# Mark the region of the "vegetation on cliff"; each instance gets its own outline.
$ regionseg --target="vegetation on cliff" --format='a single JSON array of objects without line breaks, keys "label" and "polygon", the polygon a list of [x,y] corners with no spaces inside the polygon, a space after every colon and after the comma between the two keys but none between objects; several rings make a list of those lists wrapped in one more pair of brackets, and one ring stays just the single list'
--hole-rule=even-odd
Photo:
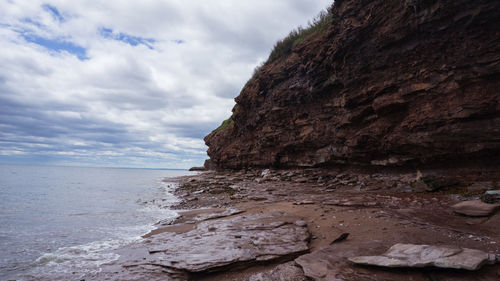
[{"label": "vegetation on cliff", "polygon": [[226,129],[235,122],[234,121],[231,117],[223,121],[219,127],[214,130],[214,132],[216,132],[221,131]]},{"label": "vegetation on cliff", "polygon": [[324,30],[327,26],[329,24],[333,22],[333,4],[332,6],[320,12],[313,20],[309,22],[308,26],[304,28],[300,26],[289,33],[288,36],[280,40],[275,44],[273,49],[270,54],[266,63],[272,63],[278,59],[290,54],[293,47],[307,39],[310,35],[316,32]]}]

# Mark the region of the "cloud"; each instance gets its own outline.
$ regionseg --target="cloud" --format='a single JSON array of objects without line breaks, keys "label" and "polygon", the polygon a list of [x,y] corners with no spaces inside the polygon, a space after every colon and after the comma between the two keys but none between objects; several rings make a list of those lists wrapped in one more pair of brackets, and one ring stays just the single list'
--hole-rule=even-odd
[{"label": "cloud", "polygon": [[183,168],[201,165],[207,156],[202,138],[230,116],[234,100],[256,66],[267,57],[274,43],[298,25],[304,25],[322,9],[331,4],[329,0],[242,0],[184,1],[180,0],[160,1],[153,0],[135,1],[67,1],[60,0],[38,1],[13,0],[0,2],[0,134],[0,162],[41,163],[72,165]]}]

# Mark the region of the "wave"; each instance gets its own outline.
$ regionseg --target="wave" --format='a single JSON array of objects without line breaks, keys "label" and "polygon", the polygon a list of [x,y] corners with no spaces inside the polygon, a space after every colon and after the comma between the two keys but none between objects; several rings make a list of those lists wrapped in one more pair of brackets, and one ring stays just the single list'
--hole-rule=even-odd
[{"label": "wave", "polygon": [[[135,212],[136,216],[149,218],[150,224],[145,221],[139,225],[129,226],[97,228],[93,229],[105,234],[108,238],[80,245],[59,248],[53,252],[43,254],[31,265],[31,269],[25,274],[18,276],[17,280],[81,280],[82,277],[99,272],[102,265],[107,263],[111,263],[119,259],[118,249],[127,245],[138,242],[142,240],[141,236],[155,229],[154,223],[159,220],[173,220],[179,216],[177,212],[169,208],[181,201],[172,194],[178,186],[174,183],[158,181],[156,186],[157,194],[154,194],[153,199],[137,199],[139,205]],[[97,214],[86,212],[76,212],[69,215],[72,216],[93,216]]]},{"label": "wave", "polygon": [[[118,260],[120,256],[112,251],[119,248],[141,240],[141,236],[123,236],[123,237],[98,241],[76,246],[58,248],[54,253],[47,253],[38,258],[32,266],[32,270],[28,274],[21,276],[21,280],[57,280],[61,278],[68,280],[68,276],[75,277],[75,280],[85,275],[99,272],[101,265]],[[135,232],[147,230],[150,226],[139,226],[128,230],[127,232]]]}]

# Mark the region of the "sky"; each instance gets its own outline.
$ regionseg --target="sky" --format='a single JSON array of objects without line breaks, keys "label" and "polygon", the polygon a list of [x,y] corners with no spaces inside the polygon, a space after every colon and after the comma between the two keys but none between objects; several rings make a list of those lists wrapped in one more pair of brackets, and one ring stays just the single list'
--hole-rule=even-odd
[{"label": "sky", "polygon": [[0,163],[65,165],[78,166],[154,168],[186,168],[202,165],[207,156],[203,138],[230,116],[235,98],[258,64],[266,60],[275,42],[284,37],[295,27],[304,26],[322,10],[331,4],[331,0],[145,0],[137,1],[111,0],[95,1],[59,0],[49,1],[27,0],[0,0]]}]

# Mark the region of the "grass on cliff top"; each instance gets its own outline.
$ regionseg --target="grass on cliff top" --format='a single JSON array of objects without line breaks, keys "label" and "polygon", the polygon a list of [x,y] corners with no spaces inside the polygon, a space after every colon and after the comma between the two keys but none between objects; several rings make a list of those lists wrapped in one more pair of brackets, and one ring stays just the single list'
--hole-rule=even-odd
[{"label": "grass on cliff top", "polygon": [[283,39],[278,41],[275,45],[266,63],[272,62],[291,53],[292,48],[305,40],[309,37],[314,33],[322,30],[329,24],[333,21],[332,5],[327,9],[320,12],[313,20],[309,22],[308,26],[304,28],[300,26],[290,32],[288,36]]},{"label": "grass on cliff top", "polygon": [[215,128],[214,132],[218,132],[226,129],[232,124],[234,123],[234,121],[231,117],[223,121],[221,125],[216,129]]},{"label": "grass on cliff top", "polygon": [[252,77],[248,80],[243,89],[247,88],[250,83],[256,78],[257,74],[262,67],[266,64],[271,63],[290,54],[293,48],[298,44],[304,41],[316,32],[324,30],[329,24],[333,22],[333,3],[331,6],[324,10],[319,13],[313,20],[309,22],[306,28],[300,26],[289,33],[288,36],[276,42],[267,60],[258,65],[254,70]]}]

